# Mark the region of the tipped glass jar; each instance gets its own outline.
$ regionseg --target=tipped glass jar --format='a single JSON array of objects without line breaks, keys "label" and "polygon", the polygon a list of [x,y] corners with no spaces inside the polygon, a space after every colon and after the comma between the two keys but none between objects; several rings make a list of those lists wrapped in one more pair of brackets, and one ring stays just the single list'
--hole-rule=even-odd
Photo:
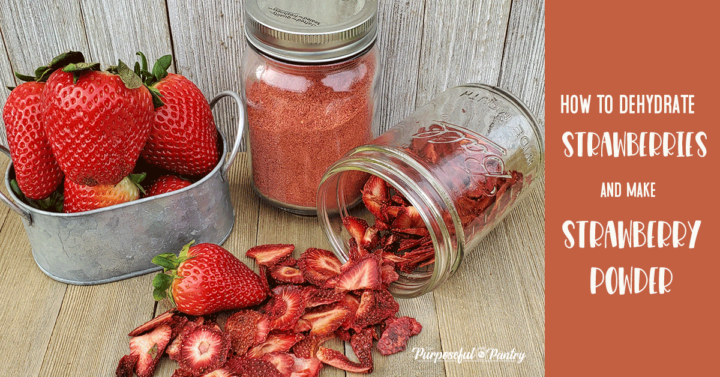
[{"label": "tipped glass jar", "polygon": [[[375,48],[377,0],[247,0],[245,11],[245,32],[249,47],[244,54],[242,82],[248,117],[248,150],[251,154],[253,186],[257,194],[272,205],[301,215],[316,215],[316,189],[326,168],[353,148],[372,140],[372,126],[377,100],[375,85],[379,72],[377,52]],[[358,190],[363,186],[359,180],[355,185]]]},{"label": "tipped glass jar", "polygon": [[[510,94],[500,89],[479,84],[468,84],[447,90],[369,144],[355,148],[331,166],[324,175],[318,190],[317,209],[320,223],[334,251],[344,264],[350,257],[355,243],[343,225],[343,217],[352,216],[366,220],[383,238],[376,251],[392,236],[395,241],[381,252],[384,261],[393,261],[396,267],[411,267],[405,272],[398,270],[400,278],[390,286],[391,293],[399,297],[415,297],[433,290],[456,272],[466,252],[475,248],[481,239],[501,221],[526,193],[542,168],[544,157],[543,135],[536,120],[523,103]],[[366,187],[363,194],[366,205],[358,205],[361,195],[355,183],[360,175],[365,182],[372,174],[387,183],[390,194],[384,194],[382,199],[372,198],[374,187]],[[425,236],[427,248],[419,251],[415,245],[415,254],[409,254],[409,245],[420,242],[418,236]],[[421,255],[423,259],[416,263],[410,259]]]}]

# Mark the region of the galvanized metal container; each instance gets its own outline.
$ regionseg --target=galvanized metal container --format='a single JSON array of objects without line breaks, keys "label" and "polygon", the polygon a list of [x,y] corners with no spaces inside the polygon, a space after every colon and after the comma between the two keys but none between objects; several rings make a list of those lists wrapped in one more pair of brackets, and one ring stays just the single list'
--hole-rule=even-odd
[{"label": "galvanized metal container", "polygon": [[[13,165],[9,164],[5,177],[5,184],[12,200],[0,193],[0,199],[21,217],[31,245],[34,258],[40,269],[50,277],[64,283],[80,285],[91,285],[116,281],[156,271],[162,269],[151,263],[151,258],[160,253],[177,252],[191,240],[221,244],[227,239],[233,227],[235,216],[231,201],[227,174],[239,150],[245,122],[245,114],[242,99],[237,93],[227,91],[219,94],[210,103],[212,108],[222,97],[232,97],[237,104],[239,120],[236,139],[228,157],[228,143],[220,131],[223,149],[218,165],[206,176],[188,187],[172,192],[110,207],[85,212],[64,214],[47,212],[33,208],[22,202],[10,189],[10,180],[13,175]],[[0,147],[9,156],[9,152],[5,147]]]}]

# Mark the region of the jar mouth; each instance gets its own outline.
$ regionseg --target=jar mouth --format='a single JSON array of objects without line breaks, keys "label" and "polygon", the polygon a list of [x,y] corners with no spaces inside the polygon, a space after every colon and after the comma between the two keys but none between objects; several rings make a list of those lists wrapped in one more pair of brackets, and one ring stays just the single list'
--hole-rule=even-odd
[{"label": "jar mouth", "polygon": [[[402,150],[385,146],[365,145],[353,150],[330,167],[322,178],[318,191],[317,204],[318,219],[333,250],[343,264],[348,261],[349,237],[342,237],[344,229],[340,220],[344,217],[350,215],[350,211],[358,211],[359,198],[347,197],[341,191],[342,175],[351,172],[361,172],[379,177],[405,197],[417,210],[430,233],[435,253],[435,263],[425,271],[415,271],[409,274],[398,271],[400,278],[388,288],[394,296],[401,298],[413,298],[431,291],[454,274],[461,262],[464,255],[464,234],[460,224],[459,216],[449,196],[441,185],[435,180],[427,169]],[[423,177],[429,185],[424,188],[409,175],[408,170]],[[449,213],[453,225],[448,226],[442,213]]]}]

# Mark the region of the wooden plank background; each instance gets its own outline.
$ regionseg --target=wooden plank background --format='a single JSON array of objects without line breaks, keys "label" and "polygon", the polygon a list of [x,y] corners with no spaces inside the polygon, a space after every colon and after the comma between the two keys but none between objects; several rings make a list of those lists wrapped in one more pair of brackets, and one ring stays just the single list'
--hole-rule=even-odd
[{"label": "wooden plank background", "polygon": [[[0,4],[0,79],[4,87],[18,85],[11,72],[30,73],[59,53],[70,49],[83,51],[89,59],[109,66],[120,59],[128,63],[135,61],[135,52],[142,49],[152,60],[167,53],[174,56],[173,70],[193,80],[208,98],[222,90],[238,90],[244,48],[242,0],[51,0],[40,3],[29,0],[3,0]],[[380,0],[378,43],[383,69],[379,84],[380,120],[373,130],[378,135],[447,88],[472,81],[500,86],[521,98],[544,125],[544,0]],[[413,339],[408,346],[444,351],[488,347],[527,353],[524,363],[420,363],[408,351],[385,359],[376,355],[376,374],[395,376],[544,376],[544,177],[526,200],[467,257],[456,276],[434,292],[413,300],[401,300],[401,314],[415,316],[425,326],[421,335]],[[120,356],[127,352],[127,331],[160,311],[151,301],[150,275],[96,287],[67,286],[48,279],[35,267],[22,225],[16,215],[0,205],[0,287],[4,304],[0,312],[0,352],[14,362],[0,363],[0,376],[111,376]],[[232,168],[232,199],[237,211],[236,227],[225,246],[238,256],[255,244],[283,242],[295,243],[300,251],[309,246],[328,247],[313,219],[293,216],[260,203],[249,188],[248,161],[243,155]],[[229,137],[234,138],[235,113],[227,103],[216,110],[216,119]],[[163,363],[156,375],[171,376],[173,363]],[[340,376],[345,374],[325,367],[322,376]],[[3,105],[8,92],[0,89],[0,101]],[[3,172],[8,159],[0,157]],[[3,125],[0,142],[6,144]]]}]

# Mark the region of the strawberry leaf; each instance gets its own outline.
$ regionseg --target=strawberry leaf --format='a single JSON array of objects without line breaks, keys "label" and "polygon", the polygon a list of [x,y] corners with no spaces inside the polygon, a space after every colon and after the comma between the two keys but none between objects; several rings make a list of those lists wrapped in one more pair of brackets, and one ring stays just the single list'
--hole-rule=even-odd
[{"label": "strawberry leaf", "polygon": [[179,264],[177,256],[171,253],[167,254],[161,254],[156,256],[152,259],[152,263],[158,265],[162,267],[166,270],[174,270],[178,268]]},{"label": "strawberry leaf", "polygon": [[57,56],[53,59],[49,65],[49,68],[52,68],[53,70],[61,68],[66,66],[70,64],[85,63],[85,58],[82,52],[74,51],[68,51]]},{"label": "strawberry leaf", "polygon": [[33,76],[26,75],[16,72],[14,73],[17,78],[25,82],[35,81],[35,77]]},{"label": "strawberry leaf", "polygon": [[[72,73],[73,75],[73,83],[75,84],[79,78],[82,73],[92,71],[100,71],[100,63],[90,63],[80,62],[78,63],[71,63],[64,67],[61,71]],[[48,76],[55,69],[50,68],[45,72]],[[39,81],[41,81],[45,74],[43,75]]]},{"label": "strawberry leaf", "polygon": [[143,71],[147,71],[148,69],[148,65],[146,56],[141,52],[139,51],[135,53],[137,54],[135,55],[140,56],[142,65],[141,66],[141,70]]},{"label": "strawberry leaf", "polygon": [[152,86],[146,86],[150,92],[151,93],[151,97],[153,101],[154,108],[158,108],[164,106],[164,103],[161,98],[162,96],[158,89]]},{"label": "strawberry leaf", "polygon": [[157,60],[153,68],[153,75],[156,81],[158,82],[167,76],[168,73],[167,70],[172,63],[172,55],[165,55]]},{"label": "strawberry leaf", "polygon": [[118,61],[117,72],[118,75],[128,89],[136,89],[142,87],[143,83],[140,77],[133,72],[126,64],[121,61]]}]

